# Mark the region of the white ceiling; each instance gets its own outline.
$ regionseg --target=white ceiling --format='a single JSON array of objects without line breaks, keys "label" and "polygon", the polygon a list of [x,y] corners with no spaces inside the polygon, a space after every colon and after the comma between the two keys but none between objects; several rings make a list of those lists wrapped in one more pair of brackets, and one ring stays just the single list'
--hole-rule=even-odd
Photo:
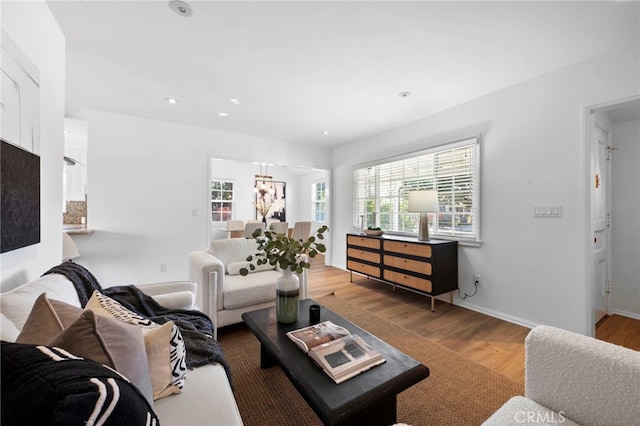
[{"label": "white ceiling", "polygon": [[[174,14],[167,1],[50,1],[49,5],[67,39],[67,110],[88,108],[240,133],[296,143],[333,146],[388,130],[477,97],[588,58],[639,42],[639,2],[529,2],[335,1],[257,1],[190,1],[193,16],[186,18]],[[179,98],[178,104],[168,105],[165,97]],[[408,90],[412,95],[403,99],[397,94]]]}]

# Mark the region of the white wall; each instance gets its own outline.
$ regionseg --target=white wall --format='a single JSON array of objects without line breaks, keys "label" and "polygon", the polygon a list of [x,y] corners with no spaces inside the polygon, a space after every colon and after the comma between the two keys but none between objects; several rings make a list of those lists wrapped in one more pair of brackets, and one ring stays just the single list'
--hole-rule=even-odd
[{"label": "white wall", "polygon": [[[74,112],[74,117],[88,120],[88,226],[96,231],[91,235],[73,237],[82,256],[75,260],[89,269],[104,286],[172,280],[188,279],[188,252],[208,247],[209,155],[283,164],[306,165],[329,169],[330,157],[328,150],[296,146],[277,141],[115,114],[94,111]],[[166,272],[160,272],[160,264],[166,264]]]},{"label": "white wall", "polygon": [[[344,240],[336,237],[351,230],[351,173],[353,165],[482,133],[481,158],[481,228],[483,244],[480,248],[462,247],[459,251],[459,279],[461,290],[472,293],[472,274],[482,275],[482,286],[475,297],[463,301],[456,297],[455,303],[524,324],[550,324],[586,334],[590,332],[587,316],[586,159],[584,136],[584,107],[639,94],[638,45],[626,49],[576,64],[480,98],[380,135],[343,146],[333,150],[334,183],[333,260],[334,266],[345,267],[345,249],[339,249]],[[533,219],[532,211],[533,204],[562,204],[563,216],[558,219]]]},{"label": "white wall", "polygon": [[640,238],[640,177],[640,120],[634,120],[613,125],[613,144],[618,150],[612,153],[612,180],[613,184],[612,193],[612,262],[611,311],[640,320]]},{"label": "white wall", "polygon": [[44,1],[15,2],[3,1],[0,5],[2,28],[39,70],[40,76],[40,130],[41,182],[41,243],[2,254],[0,258],[0,290],[5,291],[36,278],[53,266],[61,262],[62,254],[62,169],[65,96],[65,39]]}]

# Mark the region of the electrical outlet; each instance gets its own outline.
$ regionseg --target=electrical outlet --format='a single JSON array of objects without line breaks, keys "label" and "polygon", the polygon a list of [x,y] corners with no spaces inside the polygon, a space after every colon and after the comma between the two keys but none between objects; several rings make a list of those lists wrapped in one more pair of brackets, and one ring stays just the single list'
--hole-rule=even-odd
[{"label": "electrical outlet", "polygon": [[163,264],[160,264],[160,272],[166,272],[167,268],[167,265],[165,263],[161,263]]},{"label": "electrical outlet", "polygon": [[481,278],[479,274],[474,274],[473,277],[474,285],[476,285],[480,286],[481,282]]}]

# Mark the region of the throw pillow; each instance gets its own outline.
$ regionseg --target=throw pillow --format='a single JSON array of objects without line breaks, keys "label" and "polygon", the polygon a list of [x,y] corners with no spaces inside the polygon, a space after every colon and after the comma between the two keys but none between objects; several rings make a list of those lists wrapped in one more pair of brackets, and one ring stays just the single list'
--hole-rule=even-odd
[{"label": "throw pillow", "polygon": [[184,385],[187,371],[186,364],[186,350],[183,338],[177,326],[170,321],[161,326],[120,305],[117,301],[95,291],[84,309],[91,309],[99,315],[109,316],[140,327],[143,334],[153,389],[153,398],[158,399],[176,393],[180,393]]},{"label": "throw pillow", "polygon": [[63,330],[79,318],[83,311],[82,309],[54,299],[48,299],[46,293],[42,293],[36,300],[26,321],[19,335],[16,340],[17,343],[46,344],[59,334]]},{"label": "throw pillow", "polygon": [[22,425],[84,426],[90,424],[109,426],[134,425],[158,425],[158,419],[149,403],[135,386],[120,374],[101,364],[72,355],[60,348],[25,344],[2,342],[0,347],[1,361],[1,415],[3,424]]},{"label": "throw pillow", "polygon": [[[154,400],[168,396],[174,393],[181,393],[181,388],[178,383],[174,383],[174,377],[173,364],[166,361],[171,359],[176,347],[167,343],[179,339],[173,333],[180,333],[178,328],[170,321],[157,328],[150,330],[144,334],[145,345],[147,357],[153,389],[153,396]],[[177,371],[176,377],[181,376],[180,371]]]},{"label": "throw pillow", "polygon": [[[227,270],[228,275],[240,275],[240,268],[246,268],[249,273],[271,270],[275,269],[275,265],[268,264],[268,262],[259,266],[256,262],[255,258],[252,262],[247,261],[233,262],[229,263]],[[249,265],[254,264],[255,269],[252,270]]]},{"label": "throw pillow", "polygon": [[152,387],[145,347],[144,339],[139,328],[112,318],[96,315],[92,310],[85,310],[78,319],[49,342],[49,346],[56,346],[64,349],[72,354],[98,362],[114,369],[129,379],[152,404],[153,400]]}]

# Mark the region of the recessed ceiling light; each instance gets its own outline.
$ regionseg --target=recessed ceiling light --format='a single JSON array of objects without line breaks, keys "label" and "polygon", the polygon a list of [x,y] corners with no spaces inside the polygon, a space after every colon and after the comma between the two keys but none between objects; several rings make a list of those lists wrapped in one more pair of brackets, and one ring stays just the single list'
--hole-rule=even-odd
[{"label": "recessed ceiling light", "polygon": [[177,14],[180,16],[185,17],[189,17],[192,15],[192,11],[190,6],[186,3],[185,2],[176,0],[177,1],[171,1],[169,4],[170,8]]},{"label": "recessed ceiling light", "polygon": [[221,117],[226,117],[230,114],[224,112],[220,112],[217,114]]},{"label": "recessed ceiling light", "polygon": [[232,104],[239,105],[240,101],[239,103],[238,99],[233,98],[231,99],[230,100],[230,101]]},{"label": "recessed ceiling light", "polygon": [[329,131],[325,130],[321,132],[323,133],[321,134],[325,135],[329,135],[330,133]]},{"label": "recessed ceiling light", "polygon": [[167,97],[166,99],[169,104],[176,104],[178,102],[177,99],[171,97]]},{"label": "recessed ceiling light", "polygon": [[410,96],[411,94],[411,92],[405,91],[407,92],[403,92],[399,93],[399,96],[405,98]]}]

